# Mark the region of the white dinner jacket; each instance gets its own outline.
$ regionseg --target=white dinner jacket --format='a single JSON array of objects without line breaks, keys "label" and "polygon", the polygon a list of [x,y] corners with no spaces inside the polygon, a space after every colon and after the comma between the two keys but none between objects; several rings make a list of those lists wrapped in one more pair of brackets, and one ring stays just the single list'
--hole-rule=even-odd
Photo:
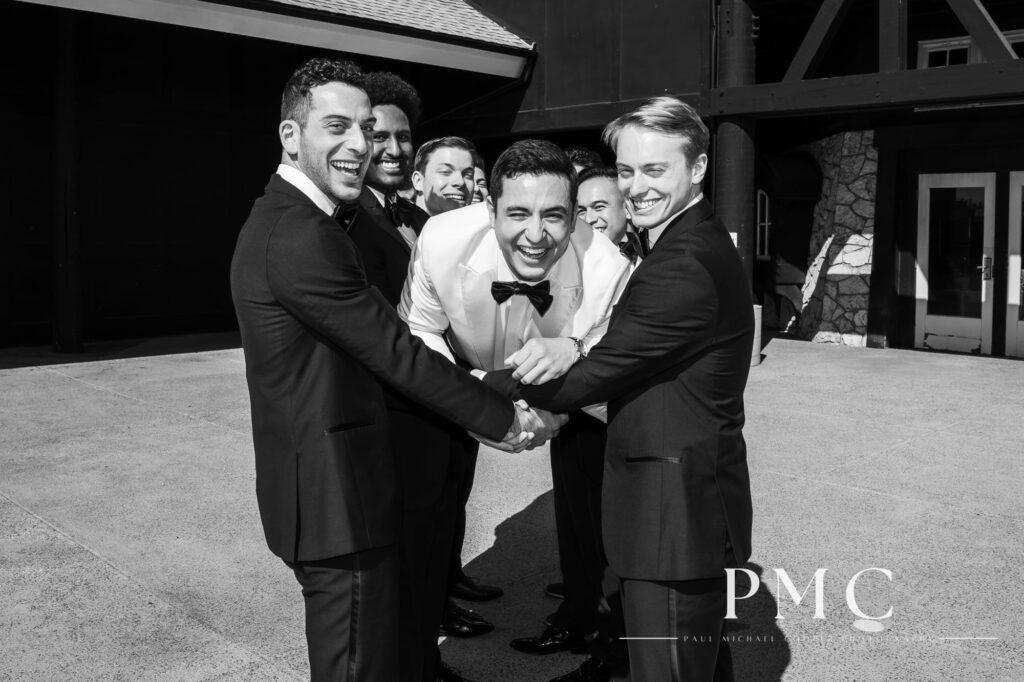
[{"label": "white dinner jacket", "polygon": [[[512,279],[493,230],[485,203],[481,202],[433,217],[424,226],[414,248],[398,311],[413,332],[434,349],[452,359],[445,336],[459,356],[475,369],[489,371],[506,368],[494,365],[496,343],[504,344],[500,317],[515,296],[499,306],[490,294],[492,281]],[[624,288],[631,271],[630,263],[609,240],[578,221],[570,238],[570,246],[548,274],[553,302],[544,316],[533,312],[522,336],[524,340],[537,337],[552,338],[572,336],[583,340],[589,350],[606,333],[612,308]]]}]

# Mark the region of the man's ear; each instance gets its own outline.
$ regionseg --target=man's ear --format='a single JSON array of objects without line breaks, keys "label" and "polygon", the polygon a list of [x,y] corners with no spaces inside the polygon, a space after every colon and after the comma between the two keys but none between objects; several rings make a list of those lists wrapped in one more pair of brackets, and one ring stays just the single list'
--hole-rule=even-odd
[{"label": "man's ear", "polygon": [[570,204],[569,209],[570,234],[575,232],[576,224],[579,219],[577,215],[577,204],[575,201]]},{"label": "man's ear", "polygon": [[418,195],[422,195],[424,186],[424,178],[423,174],[416,170],[413,170],[411,177],[411,181],[414,189]]},{"label": "man's ear", "polygon": [[702,153],[697,157],[692,166],[692,183],[697,184],[702,182],[706,173],[708,161],[707,155]]},{"label": "man's ear", "polygon": [[485,197],[485,203],[487,207],[489,217],[491,225],[494,226],[495,222],[496,214],[496,208],[493,196],[489,194]]},{"label": "man's ear", "polygon": [[279,125],[279,137],[283,150],[291,157],[295,158],[298,154],[300,144],[301,128],[296,121],[290,119],[282,121]]}]

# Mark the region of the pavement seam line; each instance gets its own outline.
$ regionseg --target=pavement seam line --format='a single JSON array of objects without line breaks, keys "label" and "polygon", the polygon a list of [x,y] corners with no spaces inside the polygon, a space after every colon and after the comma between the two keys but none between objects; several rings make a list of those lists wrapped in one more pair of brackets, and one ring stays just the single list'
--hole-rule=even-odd
[{"label": "pavement seam line", "polygon": [[819,472],[819,475],[831,473],[843,468],[859,463],[866,459],[885,454],[897,448],[916,440],[915,438],[906,438],[875,452],[866,453],[851,459],[843,463]]},{"label": "pavement seam line", "polygon": [[[266,656],[257,650],[251,649],[191,614],[179,604],[168,600],[150,586],[146,585],[127,573],[102,554],[67,533],[53,523],[28,508],[11,497],[7,492],[0,490],[0,497],[49,528],[58,535],[70,543],[84,550],[143,591],[147,595],[156,601],[224,641],[254,656],[262,662],[277,668],[272,659]],[[299,680],[305,679],[293,673],[289,668],[284,671],[295,679]]]},{"label": "pavement seam line", "polygon": [[239,435],[248,436],[252,434],[248,431],[243,431],[214,421],[203,417],[199,417],[185,412],[126,394],[58,371],[48,367],[39,367],[44,371],[82,384],[95,390],[105,392],[118,397],[174,414],[192,421],[202,422],[228,430]]}]

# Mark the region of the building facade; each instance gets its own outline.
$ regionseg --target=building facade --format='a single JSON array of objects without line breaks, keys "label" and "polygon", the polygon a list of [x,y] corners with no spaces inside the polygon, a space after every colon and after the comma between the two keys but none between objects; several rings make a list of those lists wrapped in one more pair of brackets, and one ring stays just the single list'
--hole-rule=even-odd
[{"label": "building facade", "polygon": [[[49,341],[73,350],[75,340],[230,328],[233,322],[224,276],[235,234],[276,159],[275,98],[288,72],[306,56],[342,50],[371,68],[386,68],[406,76],[423,94],[428,111],[415,139],[453,133],[474,139],[490,159],[513,139],[535,135],[596,148],[603,124],[652,95],[674,94],[697,106],[713,129],[712,166],[707,190],[735,237],[768,328],[822,342],[1024,357],[1021,261],[1024,161],[1024,7],[1018,0],[542,0],[433,0],[424,17],[409,17],[397,3],[299,0],[190,3],[275,15],[289,29],[268,39],[254,30],[209,30],[156,18],[83,12],[70,0],[0,5],[3,18],[24,27],[3,63],[18,100],[44,104],[6,111],[9,157],[25,160],[5,169],[4,283],[2,344]],[[26,57],[54,67],[40,74],[24,67]],[[131,0],[110,0],[96,5],[132,6]],[[357,31],[375,31],[376,43]]]}]

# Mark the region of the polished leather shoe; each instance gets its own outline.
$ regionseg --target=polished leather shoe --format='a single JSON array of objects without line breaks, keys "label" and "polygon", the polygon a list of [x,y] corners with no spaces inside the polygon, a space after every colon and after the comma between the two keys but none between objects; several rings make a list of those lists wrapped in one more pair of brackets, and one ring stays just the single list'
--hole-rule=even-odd
[{"label": "polished leather shoe", "polygon": [[571,672],[553,679],[549,682],[609,682],[611,678],[611,669],[608,664],[595,658],[588,658],[580,667]]},{"label": "polished leather shoe", "polygon": [[514,639],[509,643],[512,648],[523,653],[538,654],[547,654],[559,651],[568,650],[574,653],[586,653],[588,649],[587,642],[582,635],[570,633],[569,631],[556,627],[546,627],[539,637],[527,637]]},{"label": "polished leather shoe", "polygon": [[500,587],[480,584],[474,579],[468,576],[463,575],[461,579],[451,585],[449,589],[449,596],[456,598],[475,602],[492,600],[503,596],[504,592]]},{"label": "polished leather shoe", "polygon": [[439,660],[435,670],[435,682],[472,682],[466,678],[458,671],[450,667],[444,662]]},{"label": "polished leather shoe", "polygon": [[481,635],[494,630],[494,625],[472,610],[463,608],[449,598],[446,603],[440,627],[440,635],[445,636],[462,637],[467,638]]},{"label": "polished leather shoe", "polygon": [[544,594],[550,597],[558,599],[564,599],[564,583],[560,582],[556,582],[547,585],[544,589]]}]

